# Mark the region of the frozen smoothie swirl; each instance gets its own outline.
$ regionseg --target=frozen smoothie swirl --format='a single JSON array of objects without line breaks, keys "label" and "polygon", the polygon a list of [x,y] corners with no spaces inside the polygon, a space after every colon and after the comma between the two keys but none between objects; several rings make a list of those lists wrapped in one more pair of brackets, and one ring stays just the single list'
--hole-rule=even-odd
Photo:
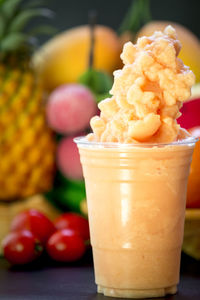
[{"label": "frozen smoothie swirl", "polygon": [[183,62],[177,57],[180,51],[181,47],[180,43],[177,39],[176,30],[172,27],[168,25],[163,32],[157,31],[152,36],[139,38],[135,45],[130,42],[125,44],[121,56],[124,66],[122,69],[114,72],[114,83],[110,92],[112,97],[99,102],[100,116],[96,116],[91,119],[91,127],[94,132],[88,135],[88,139],[92,141],[109,142],[132,143],[142,142],[149,143],[158,143],[171,142],[177,139],[179,132],[179,126],[175,120],[181,115],[179,111],[183,102],[189,98],[191,87],[195,81],[195,76]]}]

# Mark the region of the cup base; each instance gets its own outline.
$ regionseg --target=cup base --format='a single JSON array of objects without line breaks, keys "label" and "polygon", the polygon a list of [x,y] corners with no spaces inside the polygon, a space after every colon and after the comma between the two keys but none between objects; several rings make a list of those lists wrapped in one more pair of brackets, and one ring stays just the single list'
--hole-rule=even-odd
[{"label": "cup base", "polygon": [[98,285],[97,288],[98,293],[101,293],[105,295],[106,296],[112,297],[127,298],[148,298],[159,297],[163,297],[170,294],[175,294],[177,291],[177,287],[176,285],[164,288],[146,289],[121,289],[105,287],[100,285]]}]

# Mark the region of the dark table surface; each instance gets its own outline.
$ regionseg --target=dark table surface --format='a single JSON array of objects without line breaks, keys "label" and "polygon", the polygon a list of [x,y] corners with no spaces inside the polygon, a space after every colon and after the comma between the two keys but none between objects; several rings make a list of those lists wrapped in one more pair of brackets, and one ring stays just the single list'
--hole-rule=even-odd
[{"label": "dark table surface", "polygon": [[[96,287],[94,281],[94,277],[91,253],[88,253],[82,261],[74,264],[56,264],[44,258],[30,266],[18,268],[10,267],[8,263],[2,258],[0,260],[0,299],[5,300],[47,300],[93,300],[120,299],[118,298],[110,298],[96,293]],[[176,295],[167,297],[168,300],[200,300],[200,263],[185,255],[182,255],[181,272],[181,280],[179,286],[179,291]]]}]

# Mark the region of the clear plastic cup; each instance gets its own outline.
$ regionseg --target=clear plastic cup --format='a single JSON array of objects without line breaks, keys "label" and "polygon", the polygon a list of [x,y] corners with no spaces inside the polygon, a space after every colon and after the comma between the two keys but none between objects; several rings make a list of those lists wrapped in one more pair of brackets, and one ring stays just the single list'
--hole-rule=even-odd
[{"label": "clear plastic cup", "polygon": [[183,239],[185,208],[187,183],[192,154],[196,139],[189,136],[183,140],[167,144],[129,144],[90,142],[84,137],[74,139],[79,149],[86,187],[89,220],[95,272],[95,280],[98,287],[98,292],[108,296],[130,298],[160,297],[169,294],[174,294],[177,290],[177,285],[179,281],[180,261],[181,248]]}]

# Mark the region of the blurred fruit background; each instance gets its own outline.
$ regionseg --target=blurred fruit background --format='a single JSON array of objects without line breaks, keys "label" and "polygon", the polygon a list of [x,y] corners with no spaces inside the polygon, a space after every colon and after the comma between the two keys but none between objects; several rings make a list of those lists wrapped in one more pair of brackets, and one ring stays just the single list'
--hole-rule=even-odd
[{"label": "blurred fruit background", "polygon": [[[82,1],[78,0],[70,1],[59,0],[59,4],[52,0],[46,1],[0,0],[0,158],[0,240],[7,234],[12,218],[21,211],[32,208],[38,209],[52,220],[62,212],[71,211],[87,216],[86,194],[78,151],[73,138],[80,135],[84,135],[90,130],[89,123],[90,118],[98,113],[97,103],[108,96],[112,83],[112,72],[123,66],[119,56],[124,43],[129,40],[133,41],[143,35],[151,35],[154,30],[162,30],[169,22],[175,27],[183,47],[179,56],[196,74],[196,84],[193,89],[191,99],[181,108],[184,115],[179,118],[178,122],[196,136],[200,138],[200,43],[199,16],[200,2],[195,0],[169,1],[151,0],[104,1],[92,0]],[[194,154],[188,186],[186,224],[187,238],[184,243],[184,251],[200,260],[200,234],[193,234],[195,228],[199,227],[200,212],[200,145],[198,141]]]}]

